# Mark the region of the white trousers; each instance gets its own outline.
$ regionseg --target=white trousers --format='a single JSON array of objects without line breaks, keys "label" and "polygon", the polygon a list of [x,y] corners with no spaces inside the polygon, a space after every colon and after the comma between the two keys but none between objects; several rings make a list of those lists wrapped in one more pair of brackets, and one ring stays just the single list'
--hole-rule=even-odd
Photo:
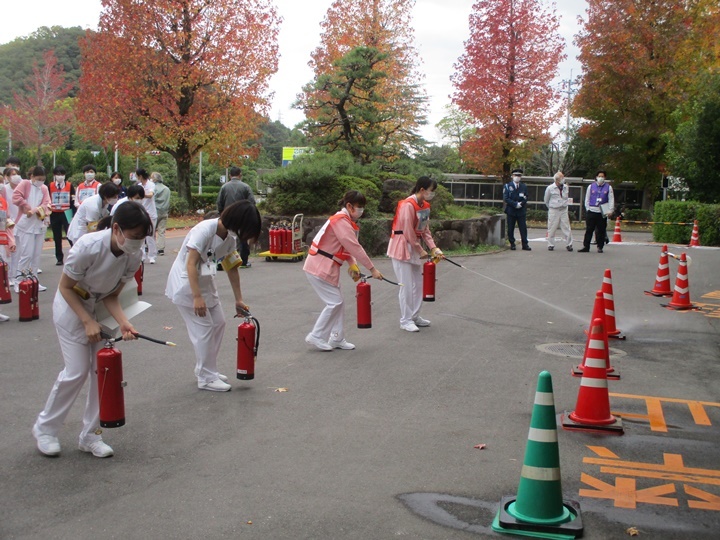
[{"label": "white trousers", "polygon": [[555,234],[558,227],[560,227],[566,242],[567,246],[572,246],[573,241],[568,212],[567,208],[562,209],[549,209],[548,214],[548,235],[547,240],[549,246],[554,247]]},{"label": "white trousers", "polygon": [[37,418],[36,423],[38,432],[56,437],[67,415],[89,376],[90,382],[83,417],[83,428],[79,437],[79,442],[83,444],[89,444],[102,438],[94,432],[99,428],[99,401],[97,377],[95,373],[97,362],[97,352],[104,346],[104,342],[92,344],[88,343],[86,338],[78,339],[77,335],[70,334],[60,327],[56,326],[61,351],[63,355],[65,366],[58,376],[48,398],[44,409]]},{"label": "white trousers", "polygon": [[196,359],[195,373],[199,383],[208,383],[218,379],[219,375],[217,365],[217,359],[222,344],[226,323],[225,317],[220,303],[207,309],[205,318],[195,315],[193,307],[176,305],[185,322],[190,340],[194,348]]},{"label": "white trousers", "polygon": [[143,261],[147,259],[154,259],[157,257],[158,251],[156,240],[155,238],[157,221],[157,217],[150,216],[152,223],[153,227],[153,231],[152,235],[146,237],[146,241],[145,243],[147,251],[147,255],[144,254]]},{"label": "white trousers", "polygon": [[17,263],[18,259],[17,255],[17,251],[10,253],[8,246],[3,246],[4,252],[3,256],[5,261],[8,265],[8,277],[11,282],[11,286],[14,281],[17,274]]},{"label": "white trousers", "polygon": [[396,259],[392,259],[393,268],[398,282],[403,284],[398,293],[400,308],[400,324],[406,324],[414,321],[419,315],[422,304],[422,288],[423,282],[422,265],[414,264]]},{"label": "white trousers", "polygon": [[308,280],[315,291],[320,298],[326,305],[317,320],[311,332],[314,337],[327,341],[331,339],[335,341],[342,341],[344,338],[344,310],[343,297],[339,286],[335,286],[313,275],[306,272]]},{"label": "white trousers", "polygon": [[17,253],[17,265],[14,276],[19,277],[20,272],[30,269],[36,274],[39,267],[41,253],[44,240],[44,233],[28,233],[17,231],[16,235]]}]

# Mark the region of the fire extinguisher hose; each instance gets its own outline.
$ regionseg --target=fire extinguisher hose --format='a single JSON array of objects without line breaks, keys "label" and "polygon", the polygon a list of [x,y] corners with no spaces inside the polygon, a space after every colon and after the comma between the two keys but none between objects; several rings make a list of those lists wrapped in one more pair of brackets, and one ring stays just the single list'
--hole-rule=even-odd
[{"label": "fire extinguisher hose", "polygon": [[[140,339],[144,339],[151,342],[172,347],[174,347],[177,345],[173,342],[160,340],[137,333],[134,333],[135,336]],[[122,336],[116,338],[112,338],[108,335],[102,331],[101,337],[107,340],[112,343],[118,342],[123,340]]]}]

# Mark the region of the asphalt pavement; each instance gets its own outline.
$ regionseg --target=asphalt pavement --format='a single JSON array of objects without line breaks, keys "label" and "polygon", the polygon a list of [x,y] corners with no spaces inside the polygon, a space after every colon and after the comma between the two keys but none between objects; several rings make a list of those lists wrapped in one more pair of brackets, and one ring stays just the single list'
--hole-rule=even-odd
[{"label": "asphalt pavement", "polygon": [[[539,372],[551,372],[557,414],[575,409],[581,381],[570,374],[581,360],[596,291],[601,288],[604,270],[611,268],[617,326],[628,339],[610,341],[611,359],[622,378],[609,382],[611,411],[623,418],[624,436],[557,430],[563,494],[581,505],[585,539],[626,538],[634,527],[643,538],[715,540],[720,522],[720,249],[670,246],[671,253],[690,255],[689,277],[691,300],[704,310],[679,313],[660,307],[669,300],[643,294],[653,287],[661,248],[645,233],[623,234],[623,244],[610,244],[603,254],[567,252],[561,240],[553,253],[546,249],[543,230],[530,230],[532,252],[512,251],[456,258],[463,269],[442,261],[437,268],[436,301],[424,303],[422,313],[433,325],[413,334],[400,329],[396,286],[372,280],[373,328],[356,328],[355,285],[344,273],[341,280],[346,302],[346,336],[357,350],[322,352],[303,343],[322,306],[297,262],[268,262],[254,255],[251,268],[240,271],[244,297],[262,326],[255,380],[235,379],[236,319],[231,319],[233,303],[230,285],[221,273],[217,277],[228,323],[219,362],[234,388],[228,394],[197,390],[192,349],[181,316],[164,296],[165,282],[183,233],[169,240],[165,255],[146,267],[143,299],[153,307],[132,321],[141,333],[179,344],[175,349],[143,341],[122,344],[127,425],[102,433],[116,455],[102,460],[76,449],[85,393],[78,398],[59,437],[63,452],[55,459],[39,454],[30,430],[62,365],[51,313],[52,298],[61,272],[49,248],[42,254],[40,320],[24,323],[17,320],[17,296],[0,310],[12,319],[0,324],[1,400],[0,538],[9,539],[385,539],[398,537],[428,539],[500,538],[489,527],[503,496],[517,493]],[[382,273],[394,280],[390,260],[374,260]],[[673,285],[678,261],[670,259]]]}]

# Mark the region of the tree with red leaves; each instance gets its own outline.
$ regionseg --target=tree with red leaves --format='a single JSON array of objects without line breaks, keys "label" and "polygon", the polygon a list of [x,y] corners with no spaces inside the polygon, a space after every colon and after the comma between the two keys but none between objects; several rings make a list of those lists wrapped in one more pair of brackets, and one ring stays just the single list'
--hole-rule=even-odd
[{"label": "tree with red leaves", "polygon": [[410,23],[411,13],[415,0],[335,0],[329,9],[322,24],[321,45],[313,52],[310,64],[315,74],[315,80],[304,87],[296,106],[304,111],[307,119],[304,128],[312,145],[332,150],[339,148],[348,150],[359,162],[366,163],[377,159],[391,161],[420,141],[417,130],[425,121],[426,96],[418,84],[421,78],[415,66],[417,54],[413,44],[413,29]]},{"label": "tree with red leaves", "polygon": [[5,118],[6,128],[11,132],[14,139],[28,148],[35,148],[37,165],[42,165],[42,154],[45,148],[57,148],[67,139],[72,130],[74,114],[70,103],[64,101],[73,85],[65,80],[63,67],[59,65],[53,50],[43,53],[42,65],[34,61],[31,77],[26,81],[24,94],[14,93],[14,105],[8,109]]},{"label": "tree with red leaves", "polygon": [[109,146],[117,143],[121,150],[136,151],[138,142],[145,148],[167,151],[176,160],[180,197],[190,199],[190,164],[200,151],[205,151],[212,161],[224,165],[241,162],[242,156],[256,153],[249,143],[257,136],[257,128],[268,108],[268,79],[277,70],[279,16],[269,0],[104,0],[98,33],[89,32],[81,44],[83,70],[78,108],[79,131],[89,139]]},{"label": "tree with red leaves", "polygon": [[550,85],[557,73],[559,64],[564,58],[564,42],[558,32],[559,22],[553,10],[544,10],[537,0],[479,0],[474,4],[470,18],[470,37],[465,43],[465,51],[455,65],[453,102],[474,119],[476,129],[474,137],[464,144],[463,155],[468,162],[488,174],[501,174],[508,179],[513,167],[526,159],[540,146],[549,140],[548,130],[561,113],[557,106],[560,99],[559,92]]}]

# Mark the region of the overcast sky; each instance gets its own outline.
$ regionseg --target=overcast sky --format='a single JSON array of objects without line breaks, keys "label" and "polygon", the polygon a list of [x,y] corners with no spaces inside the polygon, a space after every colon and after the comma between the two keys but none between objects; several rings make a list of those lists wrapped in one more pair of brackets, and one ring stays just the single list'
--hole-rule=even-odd
[{"label": "overcast sky", "polygon": [[[468,20],[474,0],[416,0],[414,15],[415,39],[420,58],[419,71],[425,74],[425,86],[429,99],[429,124],[423,128],[422,135],[428,140],[437,142],[440,136],[434,126],[443,116],[443,107],[450,102],[449,96],[453,91],[450,79],[454,64],[463,52],[463,44],[469,35]],[[271,113],[271,118],[291,127],[303,119],[302,113],[290,107],[302,86],[312,79],[312,72],[307,64],[311,53],[319,44],[320,24],[333,0],[274,0],[282,20],[279,38],[280,59],[278,71],[270,81],[270,87],[274,94]],[[5,43],[21,36],[27,36],[41,26],[52,26],[96,28],[101,8],[101,0],[72,0],[65,2],[54,0],[21,0],[16,2],[6,2],[3,8],[3,31],[0,37],[0,43]],[[576,59],[577,51],[572,42],[578,30],[577,17],[585,15],[586,0],[556,0],[557,12],[560,17],[561,33],[566,41],[568,58],[561,66],[558,82],[580,73],[580,66]]]}]

